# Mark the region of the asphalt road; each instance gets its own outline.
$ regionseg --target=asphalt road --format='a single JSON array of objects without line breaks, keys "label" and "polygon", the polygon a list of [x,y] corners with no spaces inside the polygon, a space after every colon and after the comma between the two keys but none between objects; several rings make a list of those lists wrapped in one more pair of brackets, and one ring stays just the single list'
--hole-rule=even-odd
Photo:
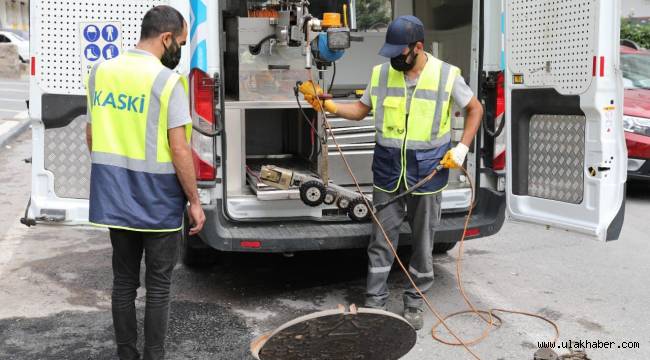
[{"label": "asphalt road", "polygon": [[[530,311],[544,315],[556,321],[560,327],[562,340],[615,341],[614,349],[588,350],[591,359],[641,360],[650,358],[649,274],[650,188],[644,184],[630,184],[625,223],[620,241],[604,244],[567,233],[528,225],[507,223],[497,236],[468,242],[464,266],[467,293],[479,307],[496,307]],[[0,259],[0,359],[112,359],[114,352],[110,311],[111,252],[106,232],[88,228],[73,228],[41,225],[28,229],[17,223],[29,195],[30,167],[21,160],[30,155],[30,140],[27,133],[16,140],[11,149],[0,152]],[[335,307],[339,303],[362,303],[366,264],[364,252],[345,251],[339,252],[298,254],[294,257],[237,255],[225,256],[218,266],[201,270],[189,270],[179,265],[174,276],[171,322],[167,348],[170,359],[250,359],[247,350],[250,339],[297,316]],[[503,314],[503,326],[473,348],[483,359],[532,359],[538,342],[552,338],[552,330],[541,321]],[[443,314],[465,309],[454,282],[455,253],[435,258],[436,283],[430,297]],[[424,330],[419,332],[417,346],[403,359],[470,359],[464,349],[445,346],[432,341],[429,334],[434,316],[427,315]],[[481,334],[480,322],[467,316],[450,321],[450,325],[466,338]],[[392,294],[390,310],[399,311],[404,277],[395,269],[390,279]],[[625,342],[638,342],[638,349],[618,349]],[[141,319],[145,296],[142,290],[137,301]]]},{"label": "asphalt road", "polygon": [[12,119],[17,115],[27,109],[25,101],[29,98],[29,88],[27,79],[13,80],[0,79],[0,120],[5,119]]}]

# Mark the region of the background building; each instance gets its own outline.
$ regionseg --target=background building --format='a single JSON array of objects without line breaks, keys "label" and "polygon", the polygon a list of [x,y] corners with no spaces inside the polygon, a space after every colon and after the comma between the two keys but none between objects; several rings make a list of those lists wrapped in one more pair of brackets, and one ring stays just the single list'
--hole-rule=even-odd
[{"label": "background building", "polygon": [[622,0],[622,13],[623,17],[650,17],[650,0]]},{"label": "background building", "polygon": [[0,28],[14,29],[18,30],[27,31],[29,30],[29,0],[0,0]]}]

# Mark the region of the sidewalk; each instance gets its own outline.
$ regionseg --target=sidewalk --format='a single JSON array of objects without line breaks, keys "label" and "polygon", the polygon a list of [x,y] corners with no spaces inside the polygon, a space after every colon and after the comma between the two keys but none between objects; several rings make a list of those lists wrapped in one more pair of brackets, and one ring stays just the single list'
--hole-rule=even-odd
[{"label": "sidewalk", "polygon": [[0,152],[17,136],[29,128],[29,116],[27,110],[19,113],[12,118],[6,119],[0,119]]}]

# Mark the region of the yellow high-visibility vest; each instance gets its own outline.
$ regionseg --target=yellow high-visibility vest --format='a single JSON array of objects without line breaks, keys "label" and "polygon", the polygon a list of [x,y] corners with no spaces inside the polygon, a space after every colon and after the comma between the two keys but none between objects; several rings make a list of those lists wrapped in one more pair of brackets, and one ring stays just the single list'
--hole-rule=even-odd
[{"label": "yellow high-visibility vest", "polygon": [[[157,58],[134,51],[128,51],[118,57],[94,66],[87,80],[89,114],[91,118],[92,132],[90,211],[89,216],[90,222],[97,225],[139,231],[175,231],[181,229],[183,212],[187,201],[176,175],[168,139],[168,113],[170,100],[173,90],[180,81],[188,91],[187,82],[183,77],[163,66]],[[191,124],[187,124],[186,129],[188,143],[191,137]]]},{"label": "yellow high-visibility vest", "polygon": [[[433,171],[450,145],[451,137],[451,94],[455,81],[460,75],[460,69],[427,54],[428,60],[420,76],[410,104],[407,104],[407,90],[403,72],[396,71],[387,63],[375,66],[372,73],[371,84],[371,96],[376,132],[376,146],[373,164],[374,182],[377,189],[387,192],[397,191],[403,181],[406,188],[413,185]],[[448,171],[441,171],[438,176],[422,188],[416,194],[431,194],[441,190],[447,185]]]}]

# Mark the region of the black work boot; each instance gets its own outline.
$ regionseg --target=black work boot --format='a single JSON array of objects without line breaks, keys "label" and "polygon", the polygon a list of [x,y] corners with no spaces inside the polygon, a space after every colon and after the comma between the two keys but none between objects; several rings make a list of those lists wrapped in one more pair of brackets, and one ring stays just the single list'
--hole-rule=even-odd
[{"label": "black work boot", "polygon": [[386,303],[382,304],[370,301],[366,301],[365,305],[363,306],[366,308],[368,308],[380,310],[387,311],[387,305]]},{"label": "black work boot", "polygon": [[406,307],[404,311],[403,317],[417,330],[422,329],[423,325],[423,310],[418,308],[410,307]]}]

